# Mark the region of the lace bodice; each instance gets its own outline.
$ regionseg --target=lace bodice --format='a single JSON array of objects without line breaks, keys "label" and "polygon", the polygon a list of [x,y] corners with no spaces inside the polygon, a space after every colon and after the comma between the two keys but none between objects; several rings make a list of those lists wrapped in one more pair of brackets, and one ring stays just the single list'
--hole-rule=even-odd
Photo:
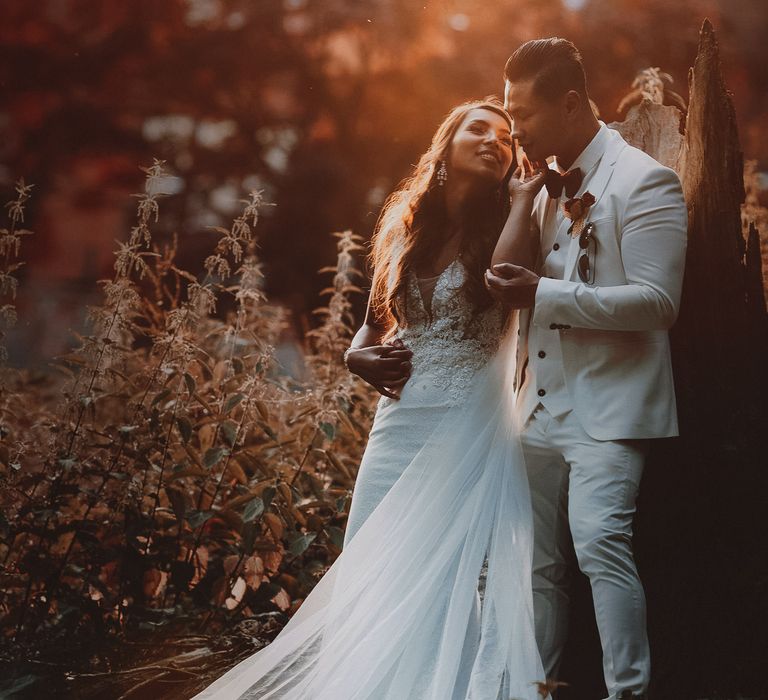
[{"label": "lace bodice", "polygon": [[468,273],[459,259],[452,262],[437,279],[429,306],[425,305],[416,276],[413,272],[409,273],[406,288],[407,297],[406,304],[407,325],[397,330],[396,334],[413,353],[411,382],[424,380],[445,390],[451,403],[459,403],[471,385],[474,374],[490,360],[500,345],[505,318],[502,308],[496,304],[478,313],[460,289]]}]

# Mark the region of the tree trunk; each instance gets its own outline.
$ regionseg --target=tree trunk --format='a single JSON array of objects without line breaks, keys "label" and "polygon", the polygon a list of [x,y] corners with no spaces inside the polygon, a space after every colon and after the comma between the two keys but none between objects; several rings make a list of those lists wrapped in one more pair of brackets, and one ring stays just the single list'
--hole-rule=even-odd
[{"label": "tree trunk", "polygon": [[640,103],[630,108],[626,118],[623,122],[613,122],[608,126],[618,131],[629,144],[644,151],[665,166],[678,170],[684,139],[681,123],[682,113],[677,107],[655,103],[648,99],[643,99]]},{"label": "tree trunk", "polygon": [[637,553],[649,600],[649,622],[654,670],[653,698],[710,698],[715,690],[729,698],[741,692],[748,697],[761,696],[766,686],[759,669],[768,668],[765,594],[768,566],[764,554],[767,529],[762,514],[768,481],[762,433],[765,429],[762,405],[767,389],[768,338],[757,232],[753,226],[747,255],[741,220],[741,206],[744,201],[743,161],[732,100],[724,85],[716,38],[711,23],[703,22],[697,58],[689,80],[690,102],[679,169],[689,213],[688,247],[681,313],[672,333],[673,359],[682,437],[657,443],[650,454],[640,500]]},{"label": "tree trunk", "polygon": [[765,316],[767,312],[764,283],[761,243],[759,232],[754,222],[749,222],[748,227],[746,262],[747,286],[747,300],[749,308],[749,316],[758,319]]}]

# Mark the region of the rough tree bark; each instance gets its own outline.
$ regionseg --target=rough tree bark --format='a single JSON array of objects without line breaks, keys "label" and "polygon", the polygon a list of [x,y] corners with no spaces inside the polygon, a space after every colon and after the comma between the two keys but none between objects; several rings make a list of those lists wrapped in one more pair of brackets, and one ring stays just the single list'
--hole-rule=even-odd
[{"label": "rough tree bark", "polygon": [[630,108],[624,121],[610,123],[608,126],[618,131],[629,144],[646,152],[663,165],[678,170],[684,138],[680,128],[682,114],[677,107],[657,103],[645,97],[640,103]]},{"label": "rough tree bark", "polygon": [[763,403],[768,389],[766,362],[768,355],[768,324],[763,297],[758,235],[754,226],[747,249],[740,215],[744,197],[744,167],[733,104],[723,80],[718,45],[712,25],[706,20],[701,30],[698,54],[689,78],[689,104],[683,148],[678,166],[689,211],[688,247],[681,314],[672,332],[673,356],[682,437],[657,444],[650,457],[642,489],[638,527],[638,554],[649,597],[649,624],[655,669],[652,689],[654,698],[710,698],[715,690],[730,698],[741,692],[748,697],[762,696],[766,682],[758,670],[766,667],[767,636],[765,594],[768,565],[763,554],[767,527],[762,512],[766,485]]}]

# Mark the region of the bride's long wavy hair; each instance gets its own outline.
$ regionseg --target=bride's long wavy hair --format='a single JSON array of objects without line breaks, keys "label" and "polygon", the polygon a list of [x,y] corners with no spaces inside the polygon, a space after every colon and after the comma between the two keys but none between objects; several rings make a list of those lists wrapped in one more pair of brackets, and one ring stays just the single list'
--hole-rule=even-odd
[{"label": "bride's long wavy hair", "polygon": [[[417,268],[439,249],[441,239],[445,236],[448,221],[444,187],[439,186],[437,176],[440,161],[445,161],[450,178],[449,150],[455,134],[468,112],[474,109],[486,109],[502,116],[511,123],[502,103],[495,97],[459,105],[451,111],[436,131],[429,149],[423,154],[414,170],[386,200],[375,229],[369,261],[373,270],[370,304],[376,323],[391,331],[397,325],[406,325],[405,307],[406,275],[409,270]],[[493,250],[509,211],[508,180],[515,167],[514,159],[512,166],[498,186],[476,194],[462,213],[462,238],[458,252],[468,272],[462,291],[478,311],[487,308],[493,301],[483,283],[484,270],[489,266]]]}]

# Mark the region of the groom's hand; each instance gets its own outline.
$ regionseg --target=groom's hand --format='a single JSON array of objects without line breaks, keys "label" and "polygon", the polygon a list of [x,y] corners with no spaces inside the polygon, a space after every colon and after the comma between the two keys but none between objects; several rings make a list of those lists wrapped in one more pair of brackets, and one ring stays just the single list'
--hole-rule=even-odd
[{"label": "groom's hand", "polygon": [[530,308],[534,306],[536,293],[540,277],[527,268],[507,263],[500,263],[485,272],[485,285],[493,297],[510,308],[517,309]]}]

